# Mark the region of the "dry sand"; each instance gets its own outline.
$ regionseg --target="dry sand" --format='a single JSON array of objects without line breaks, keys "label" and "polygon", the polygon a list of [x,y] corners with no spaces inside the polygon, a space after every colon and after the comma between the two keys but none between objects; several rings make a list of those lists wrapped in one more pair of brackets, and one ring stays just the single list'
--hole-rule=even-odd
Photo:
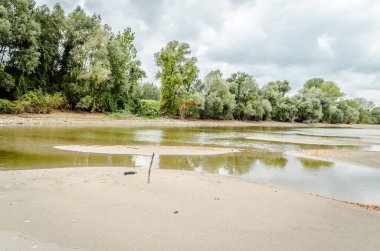
[{"label": "dry sand", "polygon": [[319,150],[310,150],[288,151],[287,154],[299,157],[310,158],[314,159],[334,162],[338,162],[357,165],[363,166],[367,166],[380,168],[380,151],[371,151],[349,150]]},{"label": "dry sand", "polygon": [[49,126],[129,126],[161,126],[196,127],[217,127],[221,126],[242,127],[283,127],[287,128],[300,127],[328,127],[351,128],[380,128],[380,125],[354,125],[340,124],[336,125],[321,123],[291,123],[285,122],[263,121],[258,122],[254,121],[213,120],[183,120],[163,118],[155,119],[147,119],[136,117],[131,117],[127,119],[114,119],[104,114],[98,113],[93,113],[77,112],[56,110],[49,114],[24,114],[14,115],[0,114],[0,126],[36,126],[40,125]]},{"label": "dry sand", "polygon": [[180,146],[171,146],[149,145],[129,145],[100,146],[94,145],[90,146],[76,145],[64,145],[62,146],[54,146],[54,148],[62,150],[91,153],[117,154],[136,155],[152,155],[153,152],[158,155],[212,155],[239,152],[239,149],[229,148],[212,147]]},{"label": "dry sand", "polygon": [[[56,169],[13,171],[0,171],[0,222],[1,250],[61,250],[69,250],[78,248],[92,250],[295,250],[380,250],[380,213],[340,202],[292,190],[254,183],[233,178],[193,172],[157,170],[152,170],[152,183],[146,184],[146,170],[138,170],[137,175],[123,176],[124,168],[66,168]],[[20,238],[20,241],[13,241],[8,238]],[[55,249],[43,248],[47,246]]]}]

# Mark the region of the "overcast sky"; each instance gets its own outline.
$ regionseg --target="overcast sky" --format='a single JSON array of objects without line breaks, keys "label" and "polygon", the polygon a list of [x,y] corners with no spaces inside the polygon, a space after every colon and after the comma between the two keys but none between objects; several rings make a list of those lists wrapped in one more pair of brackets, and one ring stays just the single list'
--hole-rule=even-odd
[{"label": "overcast sky", "polygon": [[365,97],[380,106],[380,1],[376,0],[256,0],[172,0],[36,0],[38,6],[44,4],[51,6],[59,2],[68,13],[78,5],[82,6],[89,14],[95,13],[101,15],[103,22],[111,26],[115,32],[131,26],[136,35],[136,44],[139,57],[148,75],[148,80],[158,83],[154,78],[156,70],[153,54],[158,51],[170,41],[175,40],[189,43],[193,54],[197,57],[202,79],[210,70],[221,69],[225,77],[236,71],[245,71],[254,76],[260,85],[275,80],[288,80],[291,84],[293,92],[297,91],[307,79],[320,76],[327,80],[335,81],[349,97]]}]

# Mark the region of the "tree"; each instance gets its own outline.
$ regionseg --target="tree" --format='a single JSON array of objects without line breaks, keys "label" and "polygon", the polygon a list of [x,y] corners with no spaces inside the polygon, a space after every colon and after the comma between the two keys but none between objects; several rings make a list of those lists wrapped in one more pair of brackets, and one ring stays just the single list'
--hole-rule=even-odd
[{"label": "tree", "polygon": [[[63,44],[63,52],[60,73],[62,80],[61,88],[62,88],[72,108],[78,107],[86,109],[92,109],[93,101],[89,93],[87,93],[88,88],[83,90],[79,76],[83,74],[83,68],[86,64],[87,69],[90,66],[89,57],[79,54],[90,50],[91,42],[89,42],[89,36],[95,37],[94,34],[97,30],[100,37],[99,30],[101,30],[100,17],[95,16],[89,17],[85,12],[85,11],[78,6],[73,12],[68,15],[64,33],[65,34]],[[83,48],[85,45],[87,41],[87,48]],[[81,104],[77,106],[77,105],[81,100]]]},{"label": "tree", "polygon": [[157,74],[157,78],[161,79],[161,87],[160,108],[163,115],[177,115],[179,111],[179,98],[176,92],[183,86],[188,93],[192,85],[196,82],[198,73],[199,71],[196,65],[197,61],[195,57],[190,57],[191,52],[188,43],[181,43],[177,41],[172,41],[167,44],[165,48],[162,48],[160,52],[155,53],[155,57],[156,65],[162,69]]},{"label": "tree", "polygon": [[355,106],[356,108],[359,112],[359,122],[362,123],[369,124],[373,124],[374,122],[371,113],[372,109],[376,108],[375,107],[375,104],[371,101],[369,101],[364,98],[357,98],[353,100],[356,104]]},{"label": "tree", "polygon": [[330,108],[336,105],[340,98],[344,96],[344,93],[342,92],[337,84],[331,81],[325,81],[321,78],[314,78],[307,81],[304,86],[299,92],[302,95],[306,95],[311,92],[315,98],[319,99],[322,107],[322,115],[321,120],[327,122],[331,122],[331,118],[332,114]]},{"label": "tree", "polygon": [[142,79],[146,77],[146,72],[142,69],[140,60],[137,57],[137,51],[134,45],[135,34],[132,31],[130,27],[127,27],[122,33],[118,33],[115,39],[111,40],[108,50],[109,54],[109,60],[111,65],[112,79],[113,86],[111,91],[113,100],[115,100],[119,107],[124,105],[124,109],[130,110],[133,113],[137,113],[141,104],[140,101],[142,97],[138,89],[139,84]]},{"label": "tree", "polygon": [[359,122],[360,114],[358,110],[357,109],[357,103],[353,100],[341,100],[343,101],[338,102],[337,108],[339,108],[343,113],[343,123],[349,124],[353,123],[357,123]]},{"label": "tree", "polygon": [[244,72],[238,72],[231,75],[232,76],[226,80],[230,85],[230,89],[231,93],[235,96],[235,100],[236,104],[234,112],[234,117],[238,119],[247,119],[251,118],[258,113],[254,110],[252,106],[252,102],[258,101],[258,93],[259,89],[256,82],[252,76]]},{"label": "tree", "polygon": [[[293,100],[285,98],[285,96],[291,89],[288,81],[285,80],[283,81],[270,82],[263,86],[260,91],[260,95],[265,99],[269,101],[271,105],[271,112],[270,116],[273,120],[284,121],[290,121],[294,120],[295,108],[292,103]],[[290,111],[286,111],[287,108]],[[289,116],[287,117],[283,115]]]},{"label": "tree", "polygon": [[59,84],[60,80],[59,71],[61,67],[62,52],[60,48],[62,44],[66,22],[64,12],[60,5],[55,5],[52,11],[45,5],[43,5],[35,10],[34,15],[35,21],[41,26],[41,32],[37,39],[38,51],[40,55],[39,59],[39,63],[31,77],[31,80],[28,86],[34,89],[40,89],[44,92],[48,92],[51,93],[60,91],[60,86]]},{"label": "tree", "polygon": [[159,100],[160,96],[160,91],[158,87],[152,83],[143,83],[138,86],[138,90],[141,94],[142,98],[148,100]]},{"label": "tree", "polygon": [[110,38],[110,34],[106,31],[100,28],[99,28],[89,36],[87,41],[82,46],[74,48],[72,52],[73,60],[79,65],[73,69],[76,74],[75,85],[72,86],[72,91],[80,97],[81,97],[75,107],[94,111],[106,111],[102,94],[110,91],[113,85],[109,82],[111,73],[110,67],[110,63],[108,59],[108,55],[107,44]]},{"label": "tree", "polygon": [[28,76],[33,73],[39,63],[39,56],[37,39],[40,34],[40,25],[33,19],[34,1],[30,0],[3,0],[0,6],[0,94],[0,98],[4,98],[13,99],[19,97],[28,91]]},{"label": "tree", "polygon": [[373,119],[374,123],[379,124],[380,124],[380,107],[376,107],[372,109],[371,114],[371,115]]},{"label": "tree", "polygon": [[223,119],[232,119],[234,110],[236,105],[234,95],[230,93],[229,88],[227,81],[223,79],[222,74],[218,69],[207,74],[204,80],[204,85],[205,107],[204,115],[206,118]]},{"label": "tree", "polygon": [[319,98],[318,97],[319,93],[318,89],[312,88],[311,88],[309,92],[306,92],[301,95],[296,95],[295,97],[297,100],[297,107],[298,111],[296,116],[298,121],[303,122],[303,121],[310,122],[319,122],[323,115],[321,102]]},{"label": "tree", "polygon": [[272,115],[275,120],[280,121],[288,121],[293,122],[296,118],[296,117],[298,110],[297,103],[297,99],[293,97],[282,97],[281,99],[272,111]]}]

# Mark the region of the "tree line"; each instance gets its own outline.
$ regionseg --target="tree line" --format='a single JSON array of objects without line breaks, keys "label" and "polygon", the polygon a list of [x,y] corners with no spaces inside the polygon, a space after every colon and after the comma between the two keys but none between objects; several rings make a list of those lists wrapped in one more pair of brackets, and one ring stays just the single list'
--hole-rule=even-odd
[{"label": "tree line", "polygon": [[200,80],[196,57],[192,57],[189,45],[173,40],[155,54],[155,62],[159,69],[157,76],[161,83],[160,89],[152,83],[144,82],[146,75],[137,56],[137,51],[134,45],[135,33],[129,28],[115,34],[108,25],[102,24],[100,16],[87,14],[80,6],[66,16],[59,3],[51,9],[45,6],[36,7],[33,0],[1,0],[0,11],[0,113],[18,113],[27,112],[44,113],[56,108],[113,113],[120,116],[133,114],[148,117],[168,116],[173,117],[203,119],[271,120],[280,121],[321,122],[334,123],[380,123],[380,107],[375,107],[374,103],[363,98],[351,99],[344,99],[344,94],[336,83],[319,78],[309,79],[295,95],[288,95],[291,89],[288,80],[267,83],[260,88],[252,75],[244,72],[237,72],[225,78],[219,69],[212,71]]}]

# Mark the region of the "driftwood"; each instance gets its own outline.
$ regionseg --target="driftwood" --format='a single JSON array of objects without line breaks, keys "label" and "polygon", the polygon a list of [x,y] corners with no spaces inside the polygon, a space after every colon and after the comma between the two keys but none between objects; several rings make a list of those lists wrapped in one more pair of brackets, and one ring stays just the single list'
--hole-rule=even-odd
[{"label": "driftwood", "polygon": [[133,175],[137,173],[136,171],[128,171],[124,172],[124,175]]},{"label": "driftwood", "polygon": [[150,181],[151,167],[152,167],[154,156],[154,152],[153,152],[150,164],[148,171],[148,180],[147,182],[149,185]]}]

